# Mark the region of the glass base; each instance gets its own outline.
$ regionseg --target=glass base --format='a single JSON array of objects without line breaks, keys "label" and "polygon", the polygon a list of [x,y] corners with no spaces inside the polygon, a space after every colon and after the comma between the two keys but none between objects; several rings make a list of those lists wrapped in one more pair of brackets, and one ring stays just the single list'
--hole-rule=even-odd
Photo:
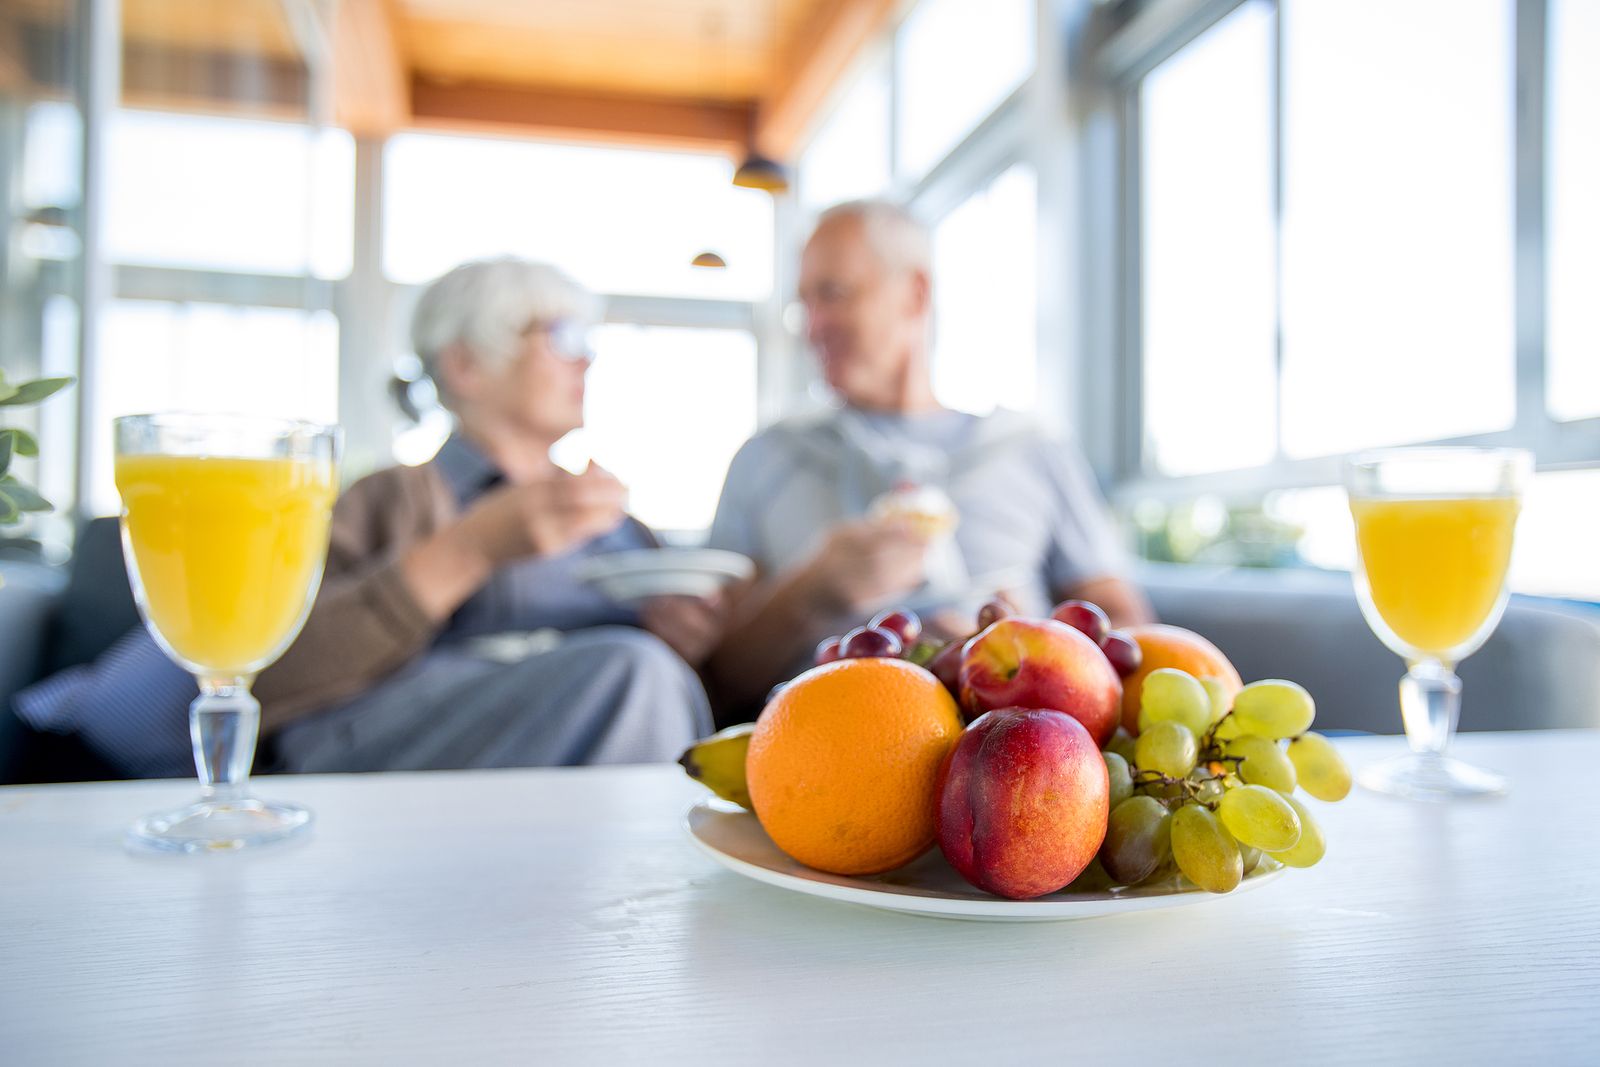
[{"label": "glass base", "polygon": [[1358,777],[1362,785],[1377,792],[1424,801],[1446,801],[1456,798],[1505,794],[1510,784],[1505,777],[1446,756],[1412,753],[1375,764],[1364,769]]},{"label": "glass base", "polygon": [[313,819],[309,809],[290,804],[246,797],[227,801],[206,800],[172,811],[150,815],[138,821],[128,832],[129,845],[141,848],[187,853],[235,851],[283,840],[307,828]]}]

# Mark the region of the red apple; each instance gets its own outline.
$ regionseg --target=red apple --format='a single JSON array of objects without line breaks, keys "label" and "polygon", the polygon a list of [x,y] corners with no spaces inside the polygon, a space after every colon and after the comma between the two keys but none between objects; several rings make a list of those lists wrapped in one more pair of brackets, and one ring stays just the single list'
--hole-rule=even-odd
[{"label": "red apple", "polygon": [[964,732],[941,766],[936,824],[939,843],[946,858],[965,879],[980,889],[1013,899],[1028,899],[1059,890],[1073,881],[1095,857],[1103,841],[1108,820],[1109,782],[1104,759],[1089,732],[1075,719],[1058,711],[1010,708],[985,713]]},{"label": "red apple", "polygon": [[1108,743],[1118,724],[1122,698],[1122,682],[1101,649],[1080,631],[1058,621],[1010,617],[998,621],[969,640],[964,649],[960,674],[961,702],[969,719],[995,708],[1030,707],[1064,712],[1081,722],[1099,746]]}]

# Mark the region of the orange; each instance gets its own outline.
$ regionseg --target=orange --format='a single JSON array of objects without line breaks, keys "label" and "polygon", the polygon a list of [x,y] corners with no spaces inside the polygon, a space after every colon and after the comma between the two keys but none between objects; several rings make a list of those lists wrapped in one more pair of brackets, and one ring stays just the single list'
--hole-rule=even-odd
[{"label": "orange", "polygon": [[957,705],[943,685],[926,670],[899,659],[865,658],[838,661],[807,671],[779,692],[763,710],[751,738],[746,765],[749,792],[759,821],[776,845],[793,858],[818,870],[847,875],[876,874],[906,864],[934,842],[938,770],[962,731]]},{"label": "orange", "polygon": [[1138,720],[1143,682],[1146,675],[1159,668],[1177,668],[1198,678],[1209,677],[1219,680],[1229,691],[1230,698],[1242,688],[1242,680],[1231,662],[1210,641],[1193,631],[1165,624],[1148,624],[1125,628],[1139,645],[1143,656],[1139,670],[1123,680],[1122,726],[1131,734],[1138,734]]}]

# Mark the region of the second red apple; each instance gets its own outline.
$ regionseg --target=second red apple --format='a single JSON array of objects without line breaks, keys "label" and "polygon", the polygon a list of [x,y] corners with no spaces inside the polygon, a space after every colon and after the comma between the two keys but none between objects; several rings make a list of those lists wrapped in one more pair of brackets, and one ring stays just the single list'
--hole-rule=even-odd
[{"label": "second red apple", "polygon": [[969,719],[996,708],[1019,707],[1056,710],[1077,718],[1101,748],[1109,741],[1117,726],[1122,698],[1122,682],[1099,647],[1079,631],[1058,621],[1010,617],[997,621],[970,639],[964,649],[960,673],[961,703]]}]

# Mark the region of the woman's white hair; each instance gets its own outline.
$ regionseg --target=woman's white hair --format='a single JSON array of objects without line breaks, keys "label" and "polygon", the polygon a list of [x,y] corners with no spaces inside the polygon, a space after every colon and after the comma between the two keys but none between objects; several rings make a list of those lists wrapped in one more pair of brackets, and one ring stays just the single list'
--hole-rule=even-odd
[{"label": "woman's white hair", "polygon": [[412,317],[412,344],[430,378],[439,383],[438,360],[445,351],[458,344],[470,358],[488,366],[503,366],[513,358],[529,325],[572,319],[587,325],[598,320],[601,308],[599,299],[563,272],[550,265],[511,257],[465,262],[431,283],[419,297]]},{"label": "woman's white hair", "polygon": [[907,210],[886,200],[864,199],[844,202],[827,209],[819,216],[816,228],[840,221],[853,220],[858,222],[869,245],[881,261],[892,269],[919,271],[931,277],[933,262],[931,238],[928,229]]}]

